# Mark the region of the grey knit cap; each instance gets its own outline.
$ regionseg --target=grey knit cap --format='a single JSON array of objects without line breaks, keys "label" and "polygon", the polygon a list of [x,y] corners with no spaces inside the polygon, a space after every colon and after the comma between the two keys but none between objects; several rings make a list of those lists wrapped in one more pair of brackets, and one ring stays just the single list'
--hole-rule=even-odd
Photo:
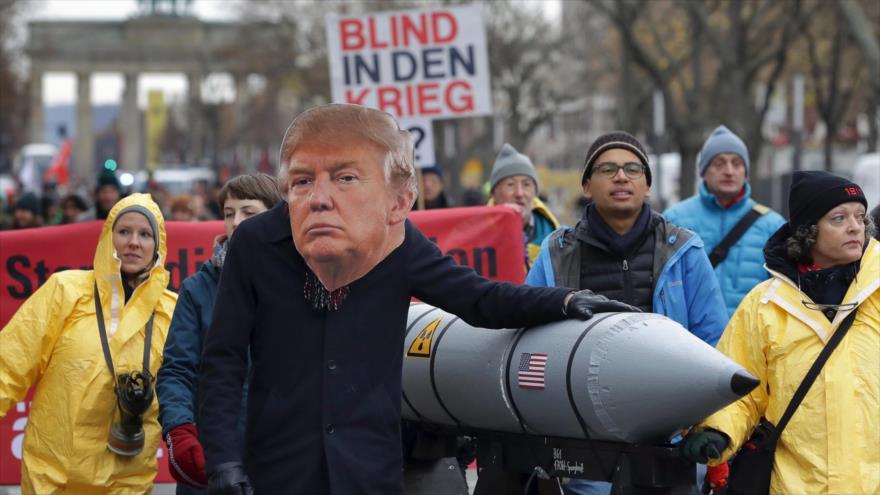
[{"label": "grey knit cap", "polygon": [[745,166],[746,176],[748,176],[750,167],[748,150],[744,142],[734,133],[725,126],[721,125],[715,129],[705,142],[697,158],[700,176],[703,177],[712,159],[719,154],[724,153],[734,153],[740,156],[744,162]]},{"label": "grey knit cap", "polygon": [[491,186],[490,191],[494,189],[499,182],[508,177],[520,175],[528,176],[535,182],[536,192],[537,192],[539,184],[536,171],[530,159],[526,155],[519,153],[510,143],[505,143],[502,147],[496,159],[491,172],[490,179]]},{"label": "grey knit cap", "polygon": [[141,205],[130,205],[119,211],[115,217],[113,227],[115,227],[116,222],[125,214],[131,212],[136,212],[146,217],[150,225],[155,241],[153,256],[153,260],[155,260],[158,254],[159,244],[159,233],[158,224],[156,219],[151,211]]}]

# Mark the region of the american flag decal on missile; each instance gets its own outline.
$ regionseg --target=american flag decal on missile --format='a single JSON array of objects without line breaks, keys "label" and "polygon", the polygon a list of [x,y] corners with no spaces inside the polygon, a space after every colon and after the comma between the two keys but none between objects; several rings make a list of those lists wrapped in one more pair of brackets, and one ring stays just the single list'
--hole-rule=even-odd
[{"label": "american flag decal on missile", "polygon": [[521,388],[537,390],[543,390],[545,385],[545,370],[547,362],[547,353],[522,353],[518,370],[518,384]]}]

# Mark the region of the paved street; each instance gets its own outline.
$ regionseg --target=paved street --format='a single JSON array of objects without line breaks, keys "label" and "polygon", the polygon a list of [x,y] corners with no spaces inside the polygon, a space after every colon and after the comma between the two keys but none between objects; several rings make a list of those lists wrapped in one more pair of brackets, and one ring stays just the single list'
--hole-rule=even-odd
[{"label": "paved street", "polygon": [[[154,485],[153,495],[174,495],[176,485],[174,484],[161,483]],[[20,486],[0,485],[0,495],[20,495]],[[471,493],[472,493],[476,482],[476,469],[468,469],[467,474],[468,486]]]}]

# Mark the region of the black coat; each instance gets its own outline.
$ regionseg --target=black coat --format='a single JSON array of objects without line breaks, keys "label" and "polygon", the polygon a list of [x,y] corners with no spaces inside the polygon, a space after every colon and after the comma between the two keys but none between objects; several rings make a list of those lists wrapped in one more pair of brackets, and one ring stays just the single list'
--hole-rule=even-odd
[{"label": "black coat", "polygon": [[[223,269],[211,327],[205,341],[199,388],[199,431],[209,471],[220,463],[244,459],[246,469],[257,494],[338,493],[393,494],[402,492],[402,462],[400,428],[401,378],[404,333],[411,295],[451,312],[474,325],[486,327],[522,327],[562,319],[563,298],[571,289],[527,287],[489,281],[445,255],[407,220],[404,242],[365,276],[350,285],[350,293],[337,312],[314,311],[303,295],[306,264],[293,245],[286,202],[265,213],[243,223],[236,231]],[[246,374],[249,345],[252,359],[245,446],[242,450],[236,431],[242,387]]]}]

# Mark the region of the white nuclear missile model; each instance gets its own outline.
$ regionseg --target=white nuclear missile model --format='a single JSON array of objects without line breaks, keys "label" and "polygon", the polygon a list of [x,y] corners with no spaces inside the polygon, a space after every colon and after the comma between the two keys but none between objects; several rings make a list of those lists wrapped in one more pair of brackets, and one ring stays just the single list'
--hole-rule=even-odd
[{"label": "white nuclear missile model", "polygon": [[663,441],[748,393],[760,382],[737,364],[666,316],[650,313],[600,313],[588,321],[568,320],[526,329],[490,330],[471,326],[456,316],[426,304],[415,303],[410,306],[404,349],[402,413],[407,420],[466,428],[633,443]]}]

